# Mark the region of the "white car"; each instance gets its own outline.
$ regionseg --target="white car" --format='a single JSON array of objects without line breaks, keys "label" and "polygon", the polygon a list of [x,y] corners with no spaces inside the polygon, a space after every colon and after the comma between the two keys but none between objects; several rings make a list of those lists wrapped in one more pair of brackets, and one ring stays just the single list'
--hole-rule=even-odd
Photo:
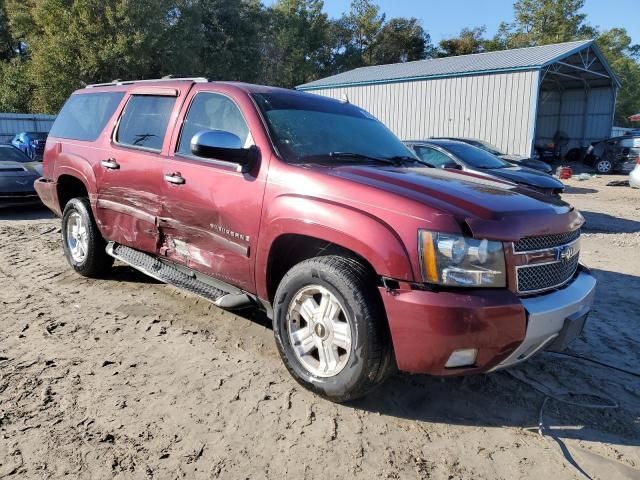
[{"label": "white car", "polygon": [[629,173],[629,183],[631,187],[636,188],[640,188],[640,158],[639,158],[634,169]]}]

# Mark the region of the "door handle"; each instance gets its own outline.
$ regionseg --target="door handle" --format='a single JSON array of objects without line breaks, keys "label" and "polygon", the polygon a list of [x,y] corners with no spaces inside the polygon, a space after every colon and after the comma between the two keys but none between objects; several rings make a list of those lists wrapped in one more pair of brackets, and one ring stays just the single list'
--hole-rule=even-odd
[{"label": "door handle", "polygon": [[109,158],[109,159],[101,161],[101,165],[105,168],[108,169],[115,170],[120,168],[120,166],[114,158]]},{"label": "door handle", "polygon": [[185,179],[181,176],[179,172],[178,172],[170,174],[164,175],[164,178],[166,182],[177,185],[181,185],[185,183]]}]

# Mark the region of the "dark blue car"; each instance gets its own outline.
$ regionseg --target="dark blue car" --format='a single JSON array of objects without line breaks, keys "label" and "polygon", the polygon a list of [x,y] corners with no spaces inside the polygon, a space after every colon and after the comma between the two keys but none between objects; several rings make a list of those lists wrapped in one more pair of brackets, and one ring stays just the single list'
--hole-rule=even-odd
[{"label": "dark blue car", "polygon": [[31,160],[41,160],[44,150],[47,137],[47,133],[37,132],[23,132],[15,135],[11,141],[11,144],[26,154]]},{"label": "dark blue car", "polygon": [[447,168],[464,170],[492,177],[496,177],[516,183],[544,194],[553,195],[558,195],[564,191],[564,184],[550,175],[534,169],[522,166],[517,166],[502,159],[480,148],[459,141],[430,139],[423,141],[409,141],[405,142],[416,154],[421,161],[436,168]]}]

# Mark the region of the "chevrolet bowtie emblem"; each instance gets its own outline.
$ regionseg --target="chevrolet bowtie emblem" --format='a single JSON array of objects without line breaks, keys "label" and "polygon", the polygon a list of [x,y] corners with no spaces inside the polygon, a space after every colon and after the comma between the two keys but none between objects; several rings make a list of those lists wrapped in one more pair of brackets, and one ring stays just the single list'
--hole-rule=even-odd
[{"label": "chevrolet bowtie emblem", "polygon": [[567,245],[568,246],[558,247],[556,250],[556,260],[561,261],[566,261],[573,257],[574,253],[574,251],[573,246]]}]

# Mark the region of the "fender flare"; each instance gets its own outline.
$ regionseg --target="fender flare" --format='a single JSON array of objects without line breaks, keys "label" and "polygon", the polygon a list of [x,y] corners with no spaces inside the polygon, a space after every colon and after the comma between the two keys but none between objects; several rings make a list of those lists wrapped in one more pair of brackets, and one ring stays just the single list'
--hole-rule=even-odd
[{"label": "fender flare", "polygon": [[268,298],[267,271],[270,252],[275,241],[283,235],[296,234],[311,237],[329,242],[354,252],[369,262],[378,275],[411,282],[416,278],[408,253],[402,240],[390,226],[374,216],[352,207],[320,199],[296,195],[284,195],[273,200],[264,214],[256,257],[256,283],[258,295],[262,298]]}]

